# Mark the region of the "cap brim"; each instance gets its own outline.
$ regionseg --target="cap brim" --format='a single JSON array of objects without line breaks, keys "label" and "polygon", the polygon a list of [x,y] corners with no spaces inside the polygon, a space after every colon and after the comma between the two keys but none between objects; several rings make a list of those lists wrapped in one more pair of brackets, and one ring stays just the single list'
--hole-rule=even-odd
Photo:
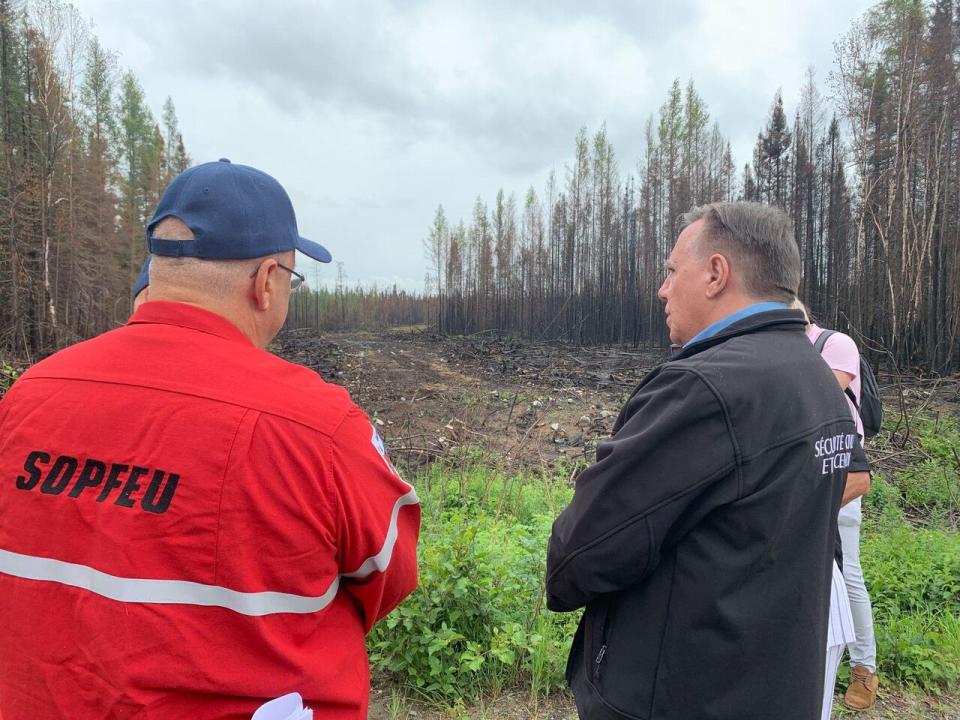
[{"label": "cap brim", "polygon": [[332,261],[332,256],[328,250],[318,243],[299,236],[296,242],[296,249],[311,258],[319,262],[328,263]]}]

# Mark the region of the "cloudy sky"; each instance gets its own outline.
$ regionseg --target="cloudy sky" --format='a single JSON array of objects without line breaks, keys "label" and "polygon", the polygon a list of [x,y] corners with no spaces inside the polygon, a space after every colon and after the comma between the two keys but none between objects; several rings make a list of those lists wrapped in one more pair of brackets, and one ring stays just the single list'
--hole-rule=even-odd
[{"label": "cloudy sky", "polygon": [[[158,119],[165,96],[172,95],[188,150],[195,163],[226,157],[273,173],[291,193],[302,234],[327,245],[352,282],[396,283],[409,289],[422,289],[426,264],[422,242],[439,203],[451,219],[468,218],[477,195],[491,202],[500,187],[521,197],[531,185],[541,191],[552,168],[561,173],[571,157],[574,137],[582,125],[592,132],[605,122],[623,171],[633,170],[641,151],[644,121],[658,110],[673,79],[693,80],[723,132],[732,140],[736,162],[742,166],[779,88],[791,115],[807,68],[813,66],[826,96],[834,43],[873,2],[869,0],[690,0],[654,1],[552,0],[548,2],[403,0],[398,2],[275,0],[271,3],[228,0],[146,2],[142,0],[73,0],[104,45],[117,53],[122,67],[134,70]],[[332,281],[336,269],[324,266],[319,273],[320,281]]]}]

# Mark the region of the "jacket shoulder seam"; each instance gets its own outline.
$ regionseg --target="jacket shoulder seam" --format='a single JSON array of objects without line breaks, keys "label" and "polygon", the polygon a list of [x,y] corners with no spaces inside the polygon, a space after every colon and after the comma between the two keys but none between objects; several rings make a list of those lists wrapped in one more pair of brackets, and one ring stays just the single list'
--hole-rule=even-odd
[{"label": "jacket shoulder seam", "polygon": [[734,465],[737,471],[737,500],[743,496],[743,476],[742,467],[744,460],[736,435],[733,429],[733,421],[728,407],[723,396],[713,383],[707,378],[705,374],[696,367],[669,367],[665,370],[673,372],[687,372],[697,377],[712,394],[722,411],[728,439],[733,449],[734,457]]}]

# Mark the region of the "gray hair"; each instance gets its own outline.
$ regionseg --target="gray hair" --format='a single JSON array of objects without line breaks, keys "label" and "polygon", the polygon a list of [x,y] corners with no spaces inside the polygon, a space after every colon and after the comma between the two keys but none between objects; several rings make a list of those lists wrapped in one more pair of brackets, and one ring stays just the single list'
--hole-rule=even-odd
[{"label": "gray hair", "polygon": [[709,250],[717,250],[729,257],[743,281],[745,291],[754,298],[771,299],[791,303],[797,295],[801,277],[801,261],[791,222],[786,213],[780,209],[751,202],[720,202],[698,207],[683,215],[681,230],[701,219],[705,221],[704,230],[697,243],[697,251],[703,256]]}]

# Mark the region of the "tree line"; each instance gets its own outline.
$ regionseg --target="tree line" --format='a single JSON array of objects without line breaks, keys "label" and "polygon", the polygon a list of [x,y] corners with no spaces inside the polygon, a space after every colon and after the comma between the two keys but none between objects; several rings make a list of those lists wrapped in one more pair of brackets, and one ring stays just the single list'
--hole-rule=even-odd
[{"label": "tree line", "polygon": [[551,173],[542,196],[531,187],[521,200],[500,190],[491,207],[478,197],[470,220],[452,222],[439,206],[425,242],[430,265],[429,289],[436,297],[434,323],[444,332],[467,333],[495,329],[528,337],[562,339],[577,343],[665,344],[667,335],[656,293],[683,211],[714,201],[744,199],[779,205],[791,214],[803,264],[801,295],[824,324],[850,332],[869,351],[901,365],[917,365],[944,372],[960,366],[960,143],[958,76],[960,69],[960,8],[955,0],[885,0],[870,10],[836,43],[836,70],[829,75],[829,104],[810,69],[791,119],[778,92],[758,136],[751,160],[738,171],[729,145],[693,84],[673,83],[661,108],[644,127],[645,148],[634,172],[622,173],[604,127],[591,136],[581,129],[563,178]]},{"label": "tree line", "polygon": [[[749,163],[736,165],[730,146],[693,83],[673,82],[659,111],[642,127],[643,153],[635,165],[623,170],[605,129],[577,134],[572,160],[562,173],[551,173],[542,192],[530,189],[520,197],[500,191],[491,205],[478,198],[469,219],[453,221],[438,207],[425,242],[429,271],[425,294],[346,287],[341,274],[335,290],[319,288],[294,297],[290,326],[335,329],[432,322],[444,333],[493,331],[586,344],[663,345],[668,337],[656,291],[683,212],[703,203],[743,198],[778,205],[790,212],[803,262],[802,295],[823,323],[851,333],[865,349],[897,363],[947,372],[960,364],[960,122],[960,8],[957,0],[883,0],[856,22],[836,44],[836,64],[823,89],[811,69],[791,112],[777,93],[761,126]],[[190,164],[171,99],[167,98],[159,121],[153,116],[137,78],[104,49],[75,9],[59,0],[0,0],[0,353],[27,360],[124,322],[129,312],[129,286],[144,257],[143,228],[166,183]]]},{"label": "tree line", "polygon": [[425,326],[431,322],[436,298],[421,293],[404,291],[395,285],[387,289],[381,289],[376,286],[366,287],[359,283],[353,287],[348,286],[343,262],[337,262],[337,274],[333,289],[322,286],[315,288],[303,286],[292,294],[285,329],[311,329],[319,331],[340,331],[356,329],[375,330],[399,326]]},{"label": "tree line", "polygon": [[30,361],[54,349],[116,326],[130,314],[130,285],[146,255],[144,227],[166,183],[191,163],[179,129],[174,104],[168,96],[158,123],[149,108],[142,88],[132,71],[122,71],[115,56],[102,46],[76,9],[57,0],[0,0],[0,275],[0,352]]}]

